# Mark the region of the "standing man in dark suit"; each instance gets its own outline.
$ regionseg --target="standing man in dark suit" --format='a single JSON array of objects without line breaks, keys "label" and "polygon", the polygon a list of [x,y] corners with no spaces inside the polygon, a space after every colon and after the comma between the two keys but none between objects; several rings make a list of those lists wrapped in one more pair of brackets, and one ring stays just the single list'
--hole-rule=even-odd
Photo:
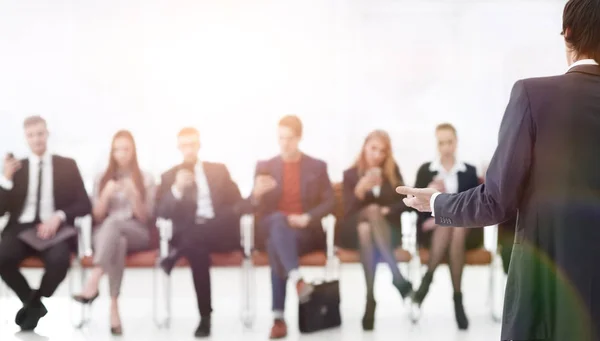
[{"label": "standing man in dark suit", "polygon": [[[24,304],[14,320],[24,330],[33,330],[37,325],[40,318],[46,315],[47,311],[41,301],[41,297],[50,297],[65,278],[70,264],[70,256],[76,244],[71,240],[61,241],[39,252],[21,240],[19,234],[30,229],[36,229],[38,238],[45,239],[52,239],[60,229],[72,229],[76,217],[85,216],[91,212],[91,205],[78,168],[74,160],[50,154],[47,149],[48,130],[45,120],[37,115],[25,119],[24,126],[26,138],[32,153],[27,159],[19,160],[10,155],[5,158],[3,173],[0,177],[0,216],[8,212],[10,217],[0,240],[0,276]],[[19,269],[20,263],[29,256],[39,256],[44,263],[45,271],[38,290],[32,290]]]},{"label": "standing man in dark suit", "polygon": [[485,184],[460,194],[441,194],[430,188],[424,189],[398,188],[399,193],[409,195],[405,202],[421,211],[432,211],[438,225],[475,227],[495,224],[508,220],[517,212],[516,234],[506,291],[501,340],[600,341],[600,151],[600,47],[600,0],[570,0],[564,9],[563,30],[570,67],[565,75],[517,81],[513,89],[510,101],[500,128],[498,146],[487,172]]},{"label": "standing man in dark suit", "polygon": [[194,281],[201,321],[195,333],[195,337],[206,337],[210,336],[212,307],[211,303],[210,252],[226,252],[240,249],[240,215],[235,207],[242,199],[237,185],[231,178],[225,165],[217,163],[203,162],[199,160],[198,155],[200,148],[199,132],[194,128],[183,128],[178,135],[178,147],[183,156],[183,163],[174,167],[162,175],[161,185],[158,194],[157,217],[172,219],[174,232],[171,242],[171,251],[168,257],[162,260],[161,267],[169,274],[179,257],[184,256],[189,261]]},{"label": "standing man in dark suit", "polygon": [[258,224],[268,237],[267,248],[270,260],[273,296],[273,309],[275,321],[270,334],[271,339],[284,338],[287,334],[287,328],[284,318],[284,309],[286,294],[286,284],[288,279],[295,285],[300,301],[308,297],[312,291],[312,286],[304,281],[299,272],[299,256],[315,250],[325,250],[326,242],[321,219],[333,211],[335,198],[325,162],[311,157],[301,152],[298,146],[302,136],[302,123],[297,116],[286,116],[280,120],[278,134],[280,150],[280,155],[266,161],[262,161],[257,163],[255,185],[251,200],[256,208],[258,216],[263,218]]}]

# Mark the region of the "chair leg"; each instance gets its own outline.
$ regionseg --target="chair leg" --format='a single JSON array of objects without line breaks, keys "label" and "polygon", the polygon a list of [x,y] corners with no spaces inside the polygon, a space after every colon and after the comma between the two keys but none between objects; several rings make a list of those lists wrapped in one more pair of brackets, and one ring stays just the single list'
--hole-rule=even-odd
[{"label": "chair leg", "polygon": [[244,259],[242,265],[242,308],[241,317],[243,325],[246,329],[250,329],[253,327],[255,316],[254,305],[254,301],[255,295],[253,295],[255,287],[254,279],[253,266],[251,259]]},{"label": "chair leg", "polygon": [[[422,267],[421,260],[417,251],[413,256],[411,263],[408,268],[411,268],[410,273],[412,276],[412,283],[415,290],[419,287],[421,281],[421,277]],[[411,302],[410,311],[410,319],[413,324],[417,324],[420,319],[421,315],[421,310],[420,306],[416,304]]]},{"label": "chair leg", "polygon": [[[158,263],[153,269],[153,299],[152,297],[153,305],[153,318],[156,326],[160,329],[169,328],[170,324],[171,309],[170,296],[170,276],[167,275],[159,268]],[[160,313],[163,307],[164,307],[165,316],[161,318]]]},{"label": "chair leg", "polygon": [[[9,291],[7,287],[5,286],[4,282],[0,280],[0,307],[2,307],[6,306],[9,302],[10,297],[9,296]],[[1,308],[3,309],[0,309],[0,324],[8,325],[8,315],[5,308]]]},{"label": "chair leg", "polygon": [[[78,329],[82,328],[89,323],[90,319],[90,306],[85,304],[79,304],[69,298],[70,304],[69,302],[70,307],[69,311],[71,316],[71,320],[74,327]],[[80,286],[81,290],[85,285],[86,275],[86,271],[79,260],[76,260],[69,271],[68,278],[68,286],[69,296],[72,296],[75,292],[75,286],[76,276],[79,276]],[[79,313],[74,314],[75,307],[79,306]]]},{"label": "chair leg", "polygon": [[503,275],[503,270],[500,257],[496,252],[493,256],[492,261],[489,268],[490,270],[490,278],[489,295],[491,316],[493,321],[498,323],[501,322],[502,318],[498,313],[500,309],[497,304],[500,300],[496,298],[501,297],[501,295],[499,282]]}]

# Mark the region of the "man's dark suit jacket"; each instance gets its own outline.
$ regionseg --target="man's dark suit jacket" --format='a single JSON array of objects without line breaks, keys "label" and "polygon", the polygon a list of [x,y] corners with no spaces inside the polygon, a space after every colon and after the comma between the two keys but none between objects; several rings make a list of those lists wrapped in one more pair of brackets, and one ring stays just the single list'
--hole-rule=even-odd
[{"label": "man's dark suit jacket", "polygon": [[[73,227],[75,218],[84,216],[91,213],[91,204],[88,196],[80,173],[75,161],[69,158],[53,155],[52,159],[54,200],[55,210],[62,210],[66,216],[65,224]],[[22,162],[22,167],[14,174],[12,190],[7,191],[0,187],[0,216],[8,212],[10,215],[9,221],[3,233],[19,233],[21,230],[18,221],[24,208],[29,186],[29,160],[25,158]]]},{"label": "man's dark suit jacket", "polygon": [[565,75],[517,81],[513,88],[510,101],[501,125],[497,149],[490,164],[484,185],[456,195],[441,194],[435,199],[434,210],[437,224],[473,227],[496,224],[509,219],[518,211],[515,240],[507,283],[501,340],[532,340],[579,341],[600,340],[600,66],[580,65],[571,69]]},{"label": "man's dark suit jacket", "polygon": [[[479,179],[477,175],[477,171],[474,166],[465,163],[466,169],[464,172],[458,172],[458,193],[462,192],[478,186],[479,184]],[[433,180],[438,173],[439,172],[430,170],[431,162],[426,162],[418,170],[415,187],[420,188],[427,187]],[[417,239],[420,243],[425,240],[425,234],[422,229],[422,225],[427,219],[431,217],[431,213],[427,212],[419,212],[417,222],[417,232],[418,236]],[[471,231],[476,233],[470,233],[468,239],[467,245],[472,244],[479,244],[483,242],[483,230],[478,231]]]},{"label": "man's dark suit jacket", "polygon": [[[326,162],[322,161],[303,154],[301,158],[300,165],[301,196],[303,211],[311,216],[311,220],[307,228],[312,230],[316,238],[323,236],[323,227],[320,220],[332,212],[335,204],[335,199],[332,186],[328,175]],[[282,157],[278,156],[265,161],[258,161],[256,168],[256,175],[270,175],[277,181],[277,187],[273,190],[265,194],[258,204],[255,211],[259,217],[264,217],[269,214],[277,212],[282,193],[283,169],[283,162]],[[263,233],[263,229],[255,229],[255,242],[257,248],[263,249],[266,237]]]},{"label": "man's dark suit jacket", "polygon": [[[158,217],[172,219],[174,226],[189,226],[195,223],[197,207],[197,187],[193,186],[188,190],[184,192],[181,200],[177,200],[172,193],[171,188],[175,182],[177,172],[186,166],[181,164],[172,168],[163,174],[161,178],[161,183],[157,196],[157,203],[156,214]],[[202,162],[202,166],[205,174],[210,192],[211,200],[215,217],[220,217],[228,215],[239,215],[237,206],[242,199],[238,186],[232,179],[226,166],[220,163]],[[226,234],[231,237],[232,241],[223,241],[239,247],[240,235],[239,219],[234,219],[236,225],[222,228],[232,229]]]}]

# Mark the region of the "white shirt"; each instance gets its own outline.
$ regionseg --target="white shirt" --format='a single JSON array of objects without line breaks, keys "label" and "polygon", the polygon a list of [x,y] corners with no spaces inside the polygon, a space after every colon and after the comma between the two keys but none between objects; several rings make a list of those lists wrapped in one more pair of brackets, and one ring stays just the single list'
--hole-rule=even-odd
[{"label": "white shirt", "polygon": [[431,162],[429,169],[432,172],[437,172],[436,178],[442,178],[444,182],[444,186],[446,190],[446,193],[458,193],[459,188],[458,177],[458,172],[465,172],[467,168],[465,163],[457,161],[450,170],[446,170],[442,165],[440,159]]},{"label": "white shirt", "polygon": [[[462,162],[456,161],[453,167],[448,171],[441,165],[441,161],[438,159],[430,164],[429,170],[438,172],[438,177],[442,177],[444,181],[444,186],[447,193],[458,193],[458,172],[466,172],[466,165]],[[432,216],[435,216],[434,210],[434,206],[435,198],[442,193],[438,192],[433,194],[430,200],[431,210]]]},{"label": "white shirt", "polygon": [[[208,219],[211,219],[215,217],[214,210],[211,199],[210,191],[205,173],[201,162],[197,161],[195,168],[195,180],[197,187],[197,207],[196,216]],[[178,200],[182,199],[183,194],[173,185],[171,189],[173,196]]]},{"label": "white shirt", "polygon": [[[40,221],[45,221],[54,215],[59,214],[64,222],[66,217],[63,211],[55,211],[54,198],[52,156],[50,153],[45,153],[41,158],[35,155],[30,155],[29,160],[28,189],[22,213],[18,220],[20,224],[32,223],[35,219],[35,211],[37,199],[38,175],[40,161],[42,161],[42,180],[40,204]],[[13,182],[2,176],[0,178],[0,186],[8,191],[13,189]]]},{"label": "white shirt", "polygon": [[571,64],[567,70],[568,71],[577,66],[584,65],[599,65],[595,60],[591,59],[584,59],[573,63],[572,66]]}]

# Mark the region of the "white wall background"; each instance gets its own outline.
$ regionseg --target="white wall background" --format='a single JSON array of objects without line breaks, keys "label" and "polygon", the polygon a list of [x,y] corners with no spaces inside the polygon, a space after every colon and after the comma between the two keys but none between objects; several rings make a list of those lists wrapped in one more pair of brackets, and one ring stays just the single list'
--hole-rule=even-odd
[{"label": "white wall background", "polygon": [[182,125],[195,125],[202,131],[203,158],[226,163],[245,194],[250,190],[255,161],[276,153],[275,123],[283,114],[296,113],[304,119],[306,133],[303,150],[328,161],[331,179],[340,181],[342,171],[352,162],[367,132],[380,127],[392,133],[396,157],[406,180],[412,184],[418,166],[435,156],[434,125],[443,121],[453,122],[459,130],[461,158],[478,166],[490,158],[496,144],[497,130],[513,82],[520,78],[564,73],[566,66],[560,33],[563,1],[509,0],[297,0],[293,1],[193,0],[0,0],[0,154],[10,150],[23,157],[28,153],[22,137],[21,121],[32,112],[43,115],[50,122],[52,150],[76,158],[90,186],[92,176],[104,166],[111,135],[119,128],[132,129],[138,141],[142,164],[157,174],[178,162],[175,134]]}]

